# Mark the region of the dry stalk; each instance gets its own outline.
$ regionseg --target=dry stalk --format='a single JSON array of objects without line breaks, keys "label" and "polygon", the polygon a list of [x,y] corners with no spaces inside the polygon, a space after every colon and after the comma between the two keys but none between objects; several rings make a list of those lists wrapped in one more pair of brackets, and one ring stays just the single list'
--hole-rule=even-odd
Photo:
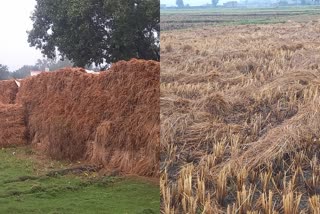
[{"label": "dry stalk", "polygon": [[[299,207],[302,195],[303,194],[294,193],[294,191],[288,189],[288,191],[283,195],[283,199],[282,200],[283,204],[284,214],[299,214]],[[292,181],[288,182],[291,183],[291,182]]]},{"label": "dry stalk", "polygon": [[204,175],[202,172],[201,174],[197,176],[197,193],[196,193],[199,200],[199,203],[202,205],[206,204],[205,203],[205,199],[206,199],[205,195],[206,193],[205,186],[205,182]]},{"label": "dry stalk", "polygon": [[227,175],[226,171],[220,171],[220,173],[219,173],[216,185],[216,195],[215,193],[218,203],[222,205],[227,194]]},{"label": "dry stalk", "polygon": [[178,194],[181,195],[188,197],[192,197],[193,193],[192,186],[192,179],[193,175],[192,175],[194,168],[195,167],[191,164],[190,164],[188,165],[187,165],[181,169],[180,174],[178,181]]},{"label": "dry stalk", "polygon": [[262,207],[264,211],[264,214],[273,214],[274,209],[273,204],[273,192],[269,190],[269,192],[268,197],[266,193],[262,193],[261,198],[262,203]]},{"label": "dry stalk", "polygon": [[245,185],[244,184],[241,191],[237,191],[237,213],[241,214],[245,214],[249,211],[251,211],[253,203],[253,198],[255,190],[255,187],[250,186],[248,190],[247,190]]},{"label": "dry stalk", "polygon": [[309,198],[310,212],[313,214],[319,214],[320,212],[320,197],[319,195],[315,195]]},{"label": "dry stalk", "polygon": [[184,213],[189,214],[196,214],[197,208],[198,199],[197,197],[189,196],[185,195],[187,194],[183,194],[182,201],[182,206]]},{"label": "dry stalk", "polygon": [[248,172],[246,168],[244,166],[237,175],[237,187],[238,191],[241,191],[243,187],[246,183],[246,180],[248,176]]},{"label": "dry stalk", "polygon": [[267,192],[269,183],[272,175],[272,171],[268,170],[267,171],[260,174],[260,178],[263,188],[263,192]]}]

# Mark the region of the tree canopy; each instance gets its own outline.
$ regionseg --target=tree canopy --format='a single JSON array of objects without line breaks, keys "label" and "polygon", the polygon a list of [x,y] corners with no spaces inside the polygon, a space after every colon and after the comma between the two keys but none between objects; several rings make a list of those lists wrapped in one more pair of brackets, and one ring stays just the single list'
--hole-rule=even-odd
[{"label": "tree canopy", "polygon": [[33,46],[41,50],[43,54],[50,58],[55,58],[58,50],[61,57],[65,57],[73,61],[75,66],[83,66],[95,63],[96,65],[106,63],[110,64],[119,60],[127,60],[131,58],[135,58],[159,60],[160,58],[159,52],[160,18],[160,0],[57,0],[37,0],[37,4],[34,12],[31,18],[33,22],[33,28],[29,33],[28,42]]},{"label": "tree canopy", "polygon": [[176,0],[176,3],[177,7],[181,8],[184,7],[184,3],[183,0]]},{"label": "tree canopy", "polygon": [[2,80],[9,79],[10,77],[10,73],[8,67],[8,66],[1,64],[0,65],[0,80]]},{"label": "tree canopy", "polygon": [[31,75],[30,71],[31,72],[33,70],[38,70],[38,67],[37,66],[29,65],[25,65],[15,71],[11,73],[11,77],[18,79],[22,79],[27,77]]},{"label": "tree canopy", "polygon": [[212,6],[215,7],[216,7],[219,2],[219,0],[212,0],[211,3],[212,1]]},{"label": "tree canopy", "polygon": [[36,66],[38,70],[45,71],[46,67],[47,69],[48,67],[49,71],[55,71],[62,68],[68,67],[72,67],[73,65],[73,64],[70,60],[66,59],[62,60],[64,61],[53,59],[38,59],[35,65]]},{"label": "tree canopy", "polygon": [[1,64],[0,65],[0,72],[9,72],[8,66]]}]

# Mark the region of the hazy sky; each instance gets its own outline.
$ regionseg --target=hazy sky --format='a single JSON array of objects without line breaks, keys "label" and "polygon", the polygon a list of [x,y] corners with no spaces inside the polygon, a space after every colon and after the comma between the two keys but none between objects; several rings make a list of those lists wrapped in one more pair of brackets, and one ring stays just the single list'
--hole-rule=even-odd
[{"label": "hazy sky", "polygon": [[0,64],[3,64],[9,66],[11,72],[25,65],[31,65],[35,64],[36,60],[43,57],[40,51],[41,50],[37,50],[33,47],[29,47],[27,40],[27,35],[26,31],[32,29],[32,22],[29,17],[30,17],[34,8],[36,4],[36,0],[1,0],[0,5],[0,25],[1,29],[0,38]]}]

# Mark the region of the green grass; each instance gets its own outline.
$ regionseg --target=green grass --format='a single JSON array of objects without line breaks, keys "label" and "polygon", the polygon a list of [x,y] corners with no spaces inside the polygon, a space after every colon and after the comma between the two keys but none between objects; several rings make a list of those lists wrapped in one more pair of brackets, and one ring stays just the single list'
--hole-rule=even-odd
[{"label": "green grass", "polygon": [[[23,153],[24,149],[4,149],[0,151],[0,213],[12,213],[35,214],[39,213],[64,214],[82,213],[87,214],[95,213],[99,214],[110,213],[120,214],[131,213],[136,214],[159,213],[160,205],[159,186],[134,179],[128,179],[112,177],[95,177],[90,175],[82,176],[69,175],[52,177],[42,176],[48,169],[39,170],[39,164],[35,163],[31,158],[18,157],[19,153]],[[60,163],[53,163],[55,169],[59,164],[63,169],[64,165]]]}]

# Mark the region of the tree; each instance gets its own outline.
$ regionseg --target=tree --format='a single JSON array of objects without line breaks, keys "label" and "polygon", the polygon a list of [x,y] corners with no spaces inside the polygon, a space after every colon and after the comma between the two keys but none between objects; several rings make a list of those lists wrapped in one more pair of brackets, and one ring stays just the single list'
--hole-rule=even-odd
[{"label": "tree", "polygon": [[46,69],[47,68],[51,69],[49,68],[55,63],[55,59],[48,59],[44,58],[46,59],[38,59],[35,65],[37,68],[37,70],[45,71]]},{"label": "tree", "polygon": [[30,71],[31,72],[33,70],[38,70],[38,67],[36,66],[29,65],[25,65],[23,66],[17,70],[12,73],[12,76],[16,79],[22,79],[27,77],[31,75]]},{"label": "tree", "polygon": [[219,0],[212,0],[212,5],[213,7],[217,7],[217,5],[219,2]]},{"label": "tree", "polygon": [[0,65],[0,80],[6,80],[11,78],[11,75],[9,71],[8,66],[1,64]]},{"label": "tree", "polygon": [[[9,79],[13,78],[18,79],[22,79],[30,76],[31,75],[31,71],[36,71],[38,70],[43,71],[47,68],[49,68],[50,71],[55,71],[62,68],[68,67],[72,67],[73,65],[73,63],[69,60],[64,60],[64,61],[52,59],[38,59],[35,65],[25,65],[13,72],[7,72],[8,74],[5,79]],[[0,80],[1,78],[1,70],[0,72]],[[0,71],[1,69],[1,64],[0,66]]]},{"label": "tree", "polygon": [[35,65],[38,69],[39,70],[44,71],[47,67],[49,70],[50,71],[55,71],[62,68],[68,67],[72,67],[73,65],[73,64],[70,60],[66,59],[62,60],[50,59],[38,59],[36,65]]},{"label": "tree", "polygon": [[94,63],[97,65],[135,58],[160,60],[159,50],[160,16],[159,0],[81,0],[76,1],[64,0],[37,0],[37,4],[34,12],[31,18],[33,22],[33,29],[28,32],[28,42],[33,46],[41,50],[43,54],[50,58],[55,58],[57,50],[60,54],[61,58],[67,58],[73,61],[75,66],[83,67]]},{"label": "tree", "polygon": [[0,65],[0,72],[9,72],[8,66],[1,64]]},{"label": "tree", "polygon": [[49,70],[51,71],[55,71],[59,69],[61,69],[67,67],[72,67],[74,65],[70,60],[66,59],[62,60],[64,61],[60,60],[56,61],[49,66]]},{"label": "tree", "polygon": [[183,0],[176,0],[176,3],[177,7],[181,8],[184,7],[184,3]]}]

